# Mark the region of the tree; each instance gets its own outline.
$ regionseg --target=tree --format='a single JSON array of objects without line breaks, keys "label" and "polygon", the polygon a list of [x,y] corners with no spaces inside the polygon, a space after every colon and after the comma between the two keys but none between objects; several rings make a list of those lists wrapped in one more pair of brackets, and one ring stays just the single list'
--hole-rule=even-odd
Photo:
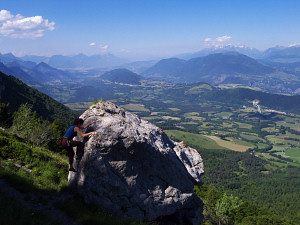
[{"label": "tree", "polygon": [[236,213],[237,210],[241,204],[242,203],[240,199],[231,195],[227,195],[226,193],[222,195],[224,196],[218,200],[215,207],[216,209],[216,214],[218,218],[218,223],[219,225],[224,224],[233,224],[234,222],[234,217]]},{"label": "tree", "polygon": [[54,130],[50,123],[48,121],[40,119],[36,112],[32,112],[32,106],[28,104],[22,104],[14,115],[13,124],[11,128],[11,131],[15,133],[29,142],[30,142],[38,146],[46,146],[53,138],[54,140]]},{"label": "tree", "polygon": [[32,131],[37,125],[38,122],[36,120],[36,114],[33,115],[32,110],[31,112],[32,106],[28,104],[21,104],[17,112],[14,113],[13,122],[13,124],[11,128],[11,131],[15,133],[21,137],[27,139],[25,140],[29,140],[29,137]]},{"label": "tree", "polygon": [[64,151],[64,150],[58,143],[59,138],[60,138],[65,134],[66,130],[63,124],[60,119],[56,119],[51,125],[53,133],[53,138],[48,144],[49,149],[53,151],[58,152]]},{"label": "tree", "polygon": [[5,104],[7,103],[2,102],[1,96],[0,98],[0,127],[7,128],[11,126],[12,122],[12,115],[9,111],[9,103]]}]

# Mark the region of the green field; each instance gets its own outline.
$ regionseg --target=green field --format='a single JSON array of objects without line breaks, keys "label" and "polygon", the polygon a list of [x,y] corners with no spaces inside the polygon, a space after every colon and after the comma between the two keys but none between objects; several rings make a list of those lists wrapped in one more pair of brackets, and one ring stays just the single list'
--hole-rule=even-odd
[{"label": "green field", "polygon": [[246,139],[250,141],[263,141],[265,140],[261,138],[253,135],[244,134],[240,134],[241,137]]},{"label": "green field", "polygon": [[284,151],[285,155],[297,162],[300,162],[300,148],[290,148],[292,149],[288,149]]},{"label": "green field", "polygon": [[220,146],[213,140],[209,138],[199,134],[195,134],[187,132],[176,130],[165,130],[165,132],[170,138],[175,140],[176,141],[183,141],[189,146],[193,146],[201,148],[210,149],[227,149],[225,148]]},{"label": "green field", "polygon": [[68,107],[73,110],[75,110],[80,111],[85,110],[94,103],[90,102],[77,102],[75,103],[70,103],[64,104]]},{"label": "green field", "polygon": [[245,146],[240,144],[235,143],[235,141],[233,140],[226,141],[216,136],[210,136],[206,135],[205,137],[207,137],[213,140],[219,145],[227,149],[234,150],[232,151],[244,152],[249,149],[249,146]]},{"label": "green field", "polygon": [[149,112],[150,110],[144,107],[144,105],[140,104],[125,104],[127,105],[122,105],[120,106],[128,110],[133,111]]}]

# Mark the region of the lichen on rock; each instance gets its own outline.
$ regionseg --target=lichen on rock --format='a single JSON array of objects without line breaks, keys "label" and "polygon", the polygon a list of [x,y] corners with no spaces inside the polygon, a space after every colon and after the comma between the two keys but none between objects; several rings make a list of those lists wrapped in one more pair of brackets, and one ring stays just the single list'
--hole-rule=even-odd
[{"label": "lichen on rock", "polygon": [[202,158],[196,150],[185,146],[173,141],[160,129],[154,125],[141,119],[135,114],[128,112],[112,103],[107,102],[95,104],[82,114],[81,118],[87,122],[96,121],[87,132],[95,129],[97,133],[84,140],[85,147],[83,157],[77,164],[77,173],[70,172],[68,179],[70,184],[83,196],[86,202],[93,202],[105,209],[125,217],[141,220],[156,220],[168,215],[172,215],[178,218],[178,224],[186,224],[188,220],[190,224],[200,224],[202,220],[202,202],[193,192],[194,185],[200,183],[200,176],[204,172]]}]

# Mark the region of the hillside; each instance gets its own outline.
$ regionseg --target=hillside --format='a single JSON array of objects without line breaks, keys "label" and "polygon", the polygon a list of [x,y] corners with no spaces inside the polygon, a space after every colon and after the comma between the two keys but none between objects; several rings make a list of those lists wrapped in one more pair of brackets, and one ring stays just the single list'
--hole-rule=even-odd
[{"label": "hillside", "polygon": [[294,46],[288,47],[287,48],[283,47],[276,47],[268,49],[264,52],[264,59],[268,59],[270,61],[282,63],[291,63],[300,62],[300,46],[298,45]]},{"label": "hillside", "polygon": [[100,79],[107,80],[113,82],[129,84],[140,84],[141,76],[126,69],[116,69],[105,73],[99,77],[102,78]]},{"label": "hillside", "polygon": [[40,83],[59,80],[63,82],[70,81],[73,79],[72,74],[69,73],[52,67],[47,64],[43,62],[41,62],[33,68],[27,72],[30,76],[34,78],[34,80],[38,81]]},{"label": "hillside", "polygon": [[155,75],[157,74],[165,76],[168,75],[176,75],[183,67],[186,61],[182,59],[174,58],[168,58],[170,59],[165,59],[161,60],[151,67],[146,70],[145,70],[144,74],[149,75]]},{"label": "hillside", "polygon": [[263,52],[259,51],[258,49],[252,48],[242,45],[234,45],[230,44],[228,45],[214,46],[206,48],[203,49],[197,52],[191,53],[181,54],[177,56],[180,58],[189,60],[187,59],[189,59],[206,56],[212,54],[220,53],[233,52],[237,52],[241,54],[243,54],[252,58],[259,58],[262,56]]},{"label": "hillside", "polygon": [[221,53],[213,54],[203,57],[194,58],[187,61],[182,60],[174,58],[170,59],[161,60],[155,65],[144,72],[148,77],[160,75],[162,77],[167,76],[165,77],[171,76],[176,77],[178,81],[185,82],[200,82],[198,81],[212,82],[217,79],[224,75],[231,76],[239,75],[250,76],[256,75],[257,76],[263,76],[275,72],[275,69],[260,63],[254,59],[236,52],[229,52],[225,53]]},{"label": "hillside", "polygon": [[16,111],[21,104],[29,103],[33,106],[33,110],[37,112],[41,116],[46,119],[52,122],[56,119],[61,119],[65,125],[69,124],[77,115],[77,114],[62,104],[50,97],[25,84],[16,78],[12,76],[8,76],[0,72],[0,93],[3,102],[10,103],[10,111]]}]

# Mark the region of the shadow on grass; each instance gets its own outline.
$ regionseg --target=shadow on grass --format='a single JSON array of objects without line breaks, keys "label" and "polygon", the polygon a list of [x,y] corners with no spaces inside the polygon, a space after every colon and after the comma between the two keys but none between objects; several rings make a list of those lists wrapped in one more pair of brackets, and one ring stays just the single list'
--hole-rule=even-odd
[{"label": "shadow on grass", "polygon": [[[14,173],[10,170],[6,170],[2,167],[0,167],[0,178],[4,179],[17,190],[22,193],[32,193],[37,197],[39,204],[45,204],[49,196],[52,198],[58,197],[56,202],[55,200],[53,206],[64,213],[78,223],[85,225],[150,225],[155,223],[147,223],[123,219],[117,216],[103,210],[98,206],[94,204],[86,204],[80,196],[76,196],[75,192],[67,186],[63,186],[60,191],[52,190],[46,190],[34,184],[34,181],[27,177]],[[38,211],[29,209],[21,205],[19,201],[13,197],[12,197],[7,194],[0,192],[0,225],[15,224],[60,224],[55,219],[50,216]],[[68,194],[69,198],[61,201],[63,194]],[[6,218],[3,221],[2,218]]]}]

